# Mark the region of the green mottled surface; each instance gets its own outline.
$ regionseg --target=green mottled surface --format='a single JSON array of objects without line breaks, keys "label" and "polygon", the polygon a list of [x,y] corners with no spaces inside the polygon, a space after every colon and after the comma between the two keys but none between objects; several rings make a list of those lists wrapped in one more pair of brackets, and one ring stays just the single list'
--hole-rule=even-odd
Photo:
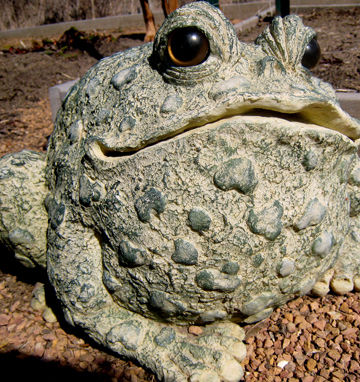
[{"label": "green mottled surface", "polygon": [[[48,195],[41,194],[48,212],[47,255],[49,277],[63,305],[67,322],[81,327],[96,340],[122,355],[135,359],[153,370],[163,381],[220,382],[237,382],[242,376],[241,360],[246,356],[242,330],[236,322],[252,323],[269,316],[273,309],[298,296],[312,291],[320,296],[327,292],[330,284],[335,292],[360,288],[358,242],[359,185],[360,181],[356,139],[360,136],[360,123],[341,110],[331,86],[314,77],[300,64],[306,47],[316,33],[303,25],[299,17],[278,18],[250,45],[239,42],[229,21],[216,9],[205,3],[193,3],[172,13],[160,29],[154,42],[101,60],[71,89],[58,115],[48,151],[46,174]],[[169,36],[175,29],[194,26],[209,40],[210,52],[204,63],[181,68],[172,63],[167,50]],[[1,236],[15,245],[35,235],[25,233],[26,225],[14,224],[15,231],[5,227]],[[182,325],[204,324],[202,336],[191,336]],[[3,217],[10,202],[0,204]],[[6,162],[2,170],[13,170],[14,166]],[[39,160],[38,168],[44,168],[45,161]]]}]

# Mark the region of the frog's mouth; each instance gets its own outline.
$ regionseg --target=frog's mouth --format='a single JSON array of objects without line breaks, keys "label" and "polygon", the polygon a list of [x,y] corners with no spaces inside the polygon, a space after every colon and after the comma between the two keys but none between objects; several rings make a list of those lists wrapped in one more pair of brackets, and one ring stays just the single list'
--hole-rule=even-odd
[{"label": "frog's mouth", "polygon": [[207,114],[202,117],[197,116],[193,118],[189,117],[179,118],[177,126],[168,126],[167,130],[161,130],[152,134],[148,137],[144,137],[141,141],[133,138],[135,134],[123,139],[110,135],[104,138],[100,138],[96,137],[91,140],[90,149],[91,153],[100,159],[111,161],[115,158],[128,157],[136,154],[145,149],[149,149],[153,146],[172,139],[176,139],[185,134],[189,134],[194,130],[205,129],[220,123],[224,123],[234,118],[237,120],[246,118],[248,116],[257,116],[263,118],[273,119],[275,118],[287,121],[290,129],[292,124],[296,124],[301,123],[304,128],[307,126],[314,126],[326,128],[342,134],[353,140],[360,138],[360,122],[343,111],[337,103],[333,101],[320,101],[301,103],[301,101],[295,102],[282,103],[277,100],[266,98],[254,101],[242,101],[240,106],[234,105],[227,105],[220,108],[215,108],[212,112]]}]

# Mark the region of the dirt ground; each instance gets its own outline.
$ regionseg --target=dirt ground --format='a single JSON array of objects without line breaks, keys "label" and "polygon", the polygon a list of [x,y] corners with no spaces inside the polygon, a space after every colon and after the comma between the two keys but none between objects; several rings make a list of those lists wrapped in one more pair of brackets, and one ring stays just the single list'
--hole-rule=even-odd
[{"label": "dirt ground", "polygon": [[[243,361],[246,381],[287,381],[291,382],[360,381],[360,303],[359,294],[350,294],[344,297],[330,295],[322,299],[307,297],[301,298],[276,311],[270,318],[254,326],[246,326],[248,357]],[[122,360],[88,340],[80,338],[61,322],[49,323],[44,321],[41,314],[30,307],[31,294],[36,278],[25,276],[10,265],[0,265],[0,364],[2,371],[10,370],[13,381],[21,381],[32,375],[42,382],[52,377],[52,380],[122,381],[127,382],[155,381],[154,377],[130,362]],[[0,40],[0,156],[27,148],[39,151],[45,151],[48,137],[52,130],[51,113],[48,98],[48,87],[80,77],[98,60],[89,55],[89,49],[70,49],[69,40],[55,46],[54,41],[60,41],[62,36],[49,36],[45,41],[17,40]],[[322,59],[314,74],[329,82],[338,90],[360,92],[360,7],[350,10],[331,10],[315,11],[302,15],[305,24],[313,27],[318,32],[318,41],[322,50]],[[104,31],[95,37],[88,34],[83,37],[92,42],[99,53],[104,56],[141,44],[144,32],[141,26],[139,30],[122,32],[116,31]],[[240,41],[253,42],[255,38],[268,24],[263,21],[255,28],[240,35]]]}]

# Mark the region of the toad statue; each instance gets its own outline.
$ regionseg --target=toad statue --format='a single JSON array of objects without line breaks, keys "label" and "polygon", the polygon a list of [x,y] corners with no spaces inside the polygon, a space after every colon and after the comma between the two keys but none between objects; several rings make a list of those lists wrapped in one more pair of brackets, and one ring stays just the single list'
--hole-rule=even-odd
[{"label": "toad statue", "polygon": [[[110,349],[151,369],[162,382],[236,382],[242,378],[243,370],[240,363],[245,356],[244,333],[238,322],[253,323],[268,317],[274,309],[299,296],[309,293],[324,295],[331,289],[340,294],[360,289],[360,221],[360,168],[355,140],[360,137],[360,123],[341,109],[331,86],[312,76],[309,70],[318,63],[320,52],[315,32],[304,25],[298,16],[276,17],[253,44],[240,43],[231,24],[219,10],[204,2],[196,2],[178,9],[169,16],[159,30],[154,42],[102,59],[70,90],[59,111],[46,155],[29,151],[6,155],[0,161],[0,238],[24,265],[46,267],[67,321]],[[202,326],[202,335],[196,336],[188,332],[187,327],[194,324]]]}]

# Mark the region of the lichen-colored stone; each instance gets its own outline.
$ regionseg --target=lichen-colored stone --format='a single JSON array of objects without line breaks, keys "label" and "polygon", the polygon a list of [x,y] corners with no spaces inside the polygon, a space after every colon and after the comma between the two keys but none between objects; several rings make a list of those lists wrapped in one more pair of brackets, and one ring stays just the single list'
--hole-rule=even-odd
[{"label": "lichen-colored stone", "polygon": [[[355,139],[360,138],[360,123],[341,110],[331,86],[313,77],[301,62],[307,46],[316,33],[302,24],[300,17],[276,18],[253,44],[240,43],[229,21],[222,13],[205,2],[188,5],[172,13],[159,30],[154,42],[102,59],[70,90],[59,112],[46,157],[30,152],[15,154],[0,159],[0,239],[27,266],[47,265],[48,276],[62,304],[66,320],[72,325],[82,328],[97,341],[123,356],[129,357],[150,368],[165,382],[237,381],[244,375],[240,363],[244,357],[243,332],[236,322],[252,323],[265,318],[276,308],[293,298],[311,292],[322,295],[331,288],[339,294],[360,286],[359,166]],[[173,31],[189,27],[199,29],[208,41],[210,51],[204,61],[192,66],[178,66],[171,61],[169,37]],[[205,325],[197,337],[180,326]]]}]

